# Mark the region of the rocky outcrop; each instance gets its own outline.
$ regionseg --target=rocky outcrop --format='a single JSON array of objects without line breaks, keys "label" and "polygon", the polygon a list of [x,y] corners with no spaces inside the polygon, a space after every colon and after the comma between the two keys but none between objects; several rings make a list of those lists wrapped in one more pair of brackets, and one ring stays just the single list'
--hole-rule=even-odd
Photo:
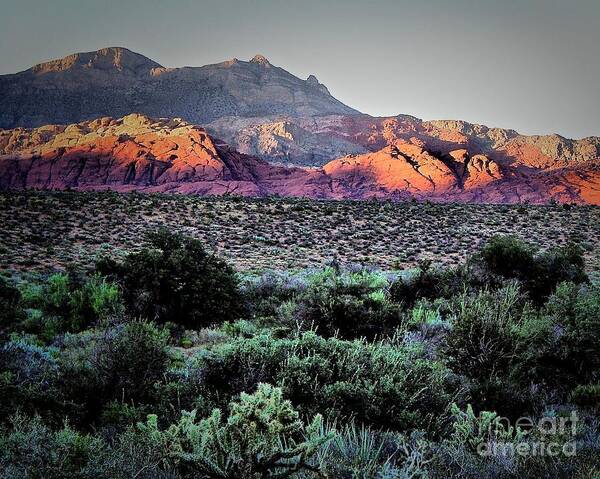
[{"label": "rocky outcrop", "polygon": [[[445,152],[431,152],[415,132],[407,141],[383,125],[384,147],[377,151],[344,156],[317,168],[275,165],[243,153],[212,137],[202,128],[180,119],[152,119],[144,115],[132,114],[119,119],[107,117],[64,126],[49,125],[33,129],[0,130],[0,189],[58,189],[163,192],[210,195],[234,194],[250,196],[280,195],[319,198],[352,198],[429,199],[434,201],[523,202],[545,203],[552,199],[564,202],[600,204],[600,172],[597,163],[583,163],[567,168],[541,169],[504,165],[481,153],[472,154],[468,147]],[[299,134],[293,127],[283,124],[273,129],[277,136],[284,138]]]},{"label": "rocky outcrop", "polygon": [[109,189],[120,191],[174,192],[204,194],[234,194],[258,196],[272,193],[285,185],[284,194],[300,194],[305,191],[312,195],[311,180],[319,177],[303,170],[277,167],[256,158],[240,154],[218,140],[212,139],[203,129],[179,119],[165,120],[154,120],[140,114],[132,114],[117,120],[108,117],[66,126],[51,125],[29,130],[19,129],[0,131],[0,189],[69,189],[86,190]]},{"label": "rocky outcrop", "polygon": [[259,157],[273,163],[302,166],[320,166],[335,158],[349,154],[367,153],[369,149],[350,140],[317,131],[311,131],[311,127],[293,119],[270,120],[263,118],[247,118],[227,117],[214,121],[206,126],[207,131],[222,139],[240,152]]},{"label": "rocky outcrop", "polygon": [[[521,135],[514,131],[487,127],[459,121],[439,121],[425,122],[407,115],[385,118],[376,118],[366,115],[353,115],[326,115],[311,117],[222,118],[206,125],[208,131],[244,152],[272,161],[295,165],[321,166],[333,159],[348,155],[378,151],[398,140],[419,144],[428,151],[441,155],[449,155],[452,151],[468,149],[471,155],[483,155],[502,165],[513,168],[554,169],[597,161],[600,156],[600,137],[591,137],[574,141],[557,135],[539,136]],[[273,125],[285,124],[287,130],[296,133],[284,138],[272,132]],[[270,148],[264,149],[262,144],[268,144]]]}]

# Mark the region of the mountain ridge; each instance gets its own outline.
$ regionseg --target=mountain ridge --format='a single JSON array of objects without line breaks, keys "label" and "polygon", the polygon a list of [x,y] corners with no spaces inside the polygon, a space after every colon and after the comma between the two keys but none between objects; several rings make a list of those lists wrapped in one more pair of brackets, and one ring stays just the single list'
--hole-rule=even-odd
[{"label": "mountain ridge", "polygon": [[281,195],[325,199],[365,199],[374,198],[404,200],[414,199],[440,201],[514,203],[526,202],[545,203],[552,199],[562,202],[600,204],[600,169],[597,164],[581,164],[576,167],[551,170],[525,170],[504,165],[485,155],[471,153],[466,149],[457,149],[443,155],[428,150],[420,143],[396,139],[378,151],[350,155],[330,161],[321,168],[279,166],[237,151],[226,143],[210,136],[204,128],[179,119],[154,119],[138,114],[131,114],[119,119],[104,118],[68,125],[49,125],[33,129],[0,130],[0,189],[57,189],[162,192],[208,195],[235,194],[245,196]]},{"label": "mountain ridge", "polygon": [[358,112],[333,97],[325,87],[311,78],[303,80],[281,68],[275,66],[259,55],[247,62],[236,60],[198,67],[166,68],[146,57],[121,47],[112,47],[93,52],[77,53],[60,59],[42,63],[20,73],[0,76],[0,128],[33,127],[54,123],[68,124],[106,116],[120,117],[135,112],[157,117],[180,117],[197,124],[202,124],[224,116],[251,117],[273,115],[307,116],[325,114],[354,114]]}]

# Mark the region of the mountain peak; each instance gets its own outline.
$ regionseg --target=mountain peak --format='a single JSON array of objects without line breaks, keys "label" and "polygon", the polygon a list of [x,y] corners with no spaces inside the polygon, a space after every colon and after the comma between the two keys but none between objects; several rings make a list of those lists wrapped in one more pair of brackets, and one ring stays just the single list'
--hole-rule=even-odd
[{"label": "mountain peak", "polygon": [[250,61],[252,63],[267,67],[271,67],[272,65],[266,57],[260,54],[256,54]]},{"label": "mountain peak", "polygon": [[328,95],[330,95],[329,91],[325,85],[321,84],[315,75],[312,74],[307,77],[306,82],[309,85],[314,88],[315,88]]},{"label": "mountain peak", "polygon": [[31,70],[34,74],[41,74],[61,72],[72,70],[102,70],[104,71],[115,70],[122,72],[126,71],[131,73],[144,72],[148,71],[154,68],[162,68],[161,65],[140,54],[134,52],[124,47],[107,47],[96,51],[71,54],[63,58],[49,61],[35,65]]},{"label": "mountain peak", "polygon": [[306,81],[309,84],[313,86],[317,86],[321,84],[320,83],[316,77],[316,76],[312,74],[310,75],[309,75]]}]

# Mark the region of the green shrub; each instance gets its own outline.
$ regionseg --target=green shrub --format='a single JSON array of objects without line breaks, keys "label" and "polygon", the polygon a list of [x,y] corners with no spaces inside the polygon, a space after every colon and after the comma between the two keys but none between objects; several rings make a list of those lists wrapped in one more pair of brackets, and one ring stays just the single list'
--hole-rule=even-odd
[{"label": "green shrub", "polygon": [[451,303],[451,328],[447,335],[445,344],[442,349],[450,366],[454,371],[473,379],[471,391],[475,403],[486,409],[517,413],[527,407],[527,400],[523,392],[527,388],[515,387],[516,384],[525,383],[530,379],[539,382],[544,380],[544,376],[533,375],[538,345],[543,343],[549,333],[550,327],[549,323],[540,318],[524,299],[517,286],[513,284],[494,292],[482,291],[476,294],[465,293]]},{"label": "green shrub", "polygon": [[49,312],[59,312],[67,308],[70,296],[70,280],[67,274],[58,273],[52,275],[48,278],[44,296],[45,303]]},{"label": "green shrub", "polygon": [[462,290],[467,279],[465,268],[434,268],[429,263],[425,263],[415,270],[401,276],[396,279],[392,284],[390,288],[390,297],[394,302],[401,303],[407,307],[412,307],[419,300],[424,298],[429,299],[446,298],[458,293]]},{"label": "green shrub", "polygon": [[572,244],[539,253],[536,248],[514,237],[496,236],[491,239],[483,248],[479,255],[486,267],[492,274],[511,279],[516,279],[522,282],[524,290],[528,292],[531,299],[539,305],[551,294],[559,283],[567,281],[579,284],[588,281],[584,265],[583,251],[579,246]]},{"label": "green shrub", "polygon": [[70,296],[69,305],[71,320],[69,331],[75,332],[80,331],[91,324],[95,324],[99,321],[122,313],[122,307],[119,289],[116,284],[107,281],[98,275],[95,275],[90,278],[80,287],[73,290]]},{"label": "green shrub", "polygon": [[555,289],[557,285],[563,282],[571,282],[577,284],[586,283],[588,279],[585,269],[585,264],[582,248],[574,244],[568,244],[567,246],[551,249],[540,254],[536,258],[536,276],[531,280],[527,286],[532,298],[547,298]]},{"label": "green shrub", "polygon": [[535,274],[535,259],[534,261],[535,248],[519,239],[511,236],[493,236],[483,247],[480,254],[485,264],[492,273],[508,278],[518,279],[527,278],[532,278]]},{"label": "green shrub", "polygon": [[25,316],[21,304],[21,295],[19,290],[10,284],[4,276],[0,275],[0,338],[7,331],[13,328],[15,325],[23,320]]},{"label": "green shrub", "polygon": [[237,319],[242,314],[241,301],[237,278],[233,269],[216,256],[207,254],[200,241],[162,230],[149,235],[150,248],[144,248],[139,252],[129,254],[121,264],[107,259],[99,261],[97,269],[100,273],[115,277],[122,285],[127,306],[132,315],[163,323],[171,322],[190,328],[198,328]]},{"label": "green shrub", "polygon": [[315,462],[326,477],[361,478],[412,478],[427,477],[427,471],[426,466],[430,459],[430,446],[419,433],[415,433],[408,437],[401,434],[377,430],[352,423],[338,429],[331,428],[333,439],[325,444],[319,449]]},{"label": "green shrub", "polygon": [[11,428],[0,435],[0,479],[27,478],[62,479],[66,477],[71,478],[90,478],[95,477],[86,473],[86,469],[92,457],[101,452],[105,445],[100,439],[89,435],[79,433],[66,424],[60,430],[52,431],[38,417],[30,419],[20,415],[12,417]]},{"label": "green shrub", "polygon": [[600,406],[600,384],[590,384],[588,385],[578,385],[572,392],[570,398],[572,402],[580,406],[594,408]]},{"label": "green shrub", "polygon": [[443,421],[445,409],[455,391],[449,371],[439,363],[425,359],[418,345],[401,345],[340,340],[335,338],[325,339],[313,333],[306,333],[296,339],[277,339],[264,335],[251,338],[239,338],[229,343],[215,347],[210,354],[204,354],[196,360],[204,378],[205,397],[218,405],[243,391],[252,390],[259,382],[268,382],[282,388],[286,396],[306,414],[324,413],[330,418],[356,418],[359,422],[401,430],[420,428],[436,429]]},{"label": "green shrub", "polygon": [[79,332],[101,321],[122,313],[122,304],[119,290],[116,284],[109,282],[97,275],[87,278],[80,285],[65,274],[53,274],[41,283],[29,283],[23,286],[23,304],[27,308],[28,316],[22,323],[20,329],[26,332],[37,334],[44,340],[49,342],[58,334],[69,332]]},{"label": "green shrub", "polygon": [[466,411],[461,411],[456,404],[453,404],[451,410],[454,422],[453,425],[454,429],[450,440],[457,444],[465,445],[474,452],[481,453],[485,453],[491,442],[504,443],[518,443],[525,437],[525,433],[521,430],[508,425],[504,419],[494,412],[486,411],[482,411],[476,416],[471,405],[468,405]]},{"label": "green shrub", "polygon": [[168,334],[165,330],[157,328],[154,324],[141,321],[133,321],[97,332],[67,337],[65,341],[65,346],[58,358],[60,369],[60,381],[66,397],[82,405],[83,423],[95,422],[103,411],[104,405],[115,400],[136,404],[152,402],[157,383],[163,380],[169,361],[167,348]]},{"label": "green shrub", "polygon": [[7,342],[0,346],[0,404],[0,424],[5,423],[17,410],[27,414],[38,414],[43,415],[45,419],[54,420],[65,412],[61,404],[61,394],[57,387],[58,370],[56,361],[47,349],[16,340]]},{"label": "green shrub", "polygon": [[302,325],[303,329],[313,329],[324,337],[337,336],[348,339],[364,337],[372,339],[390,332],[401,324],[398,306],[389,301],[386,291],[387,279],[380,274],[363,271],[352,273],[340,273],[331,267],[326,269],[310,277],[308,286],[304,292],[296,298],[297,305],[296,318]]},{"label": "green shrub", "polygon": [[549,299],[543,311],[545,317],[550,324],[552,333],[548,335],[544,349],[539,352],[538,366],[542,372],[552,378],[558,387],[573,386],[577,384],[593,383],[600,381],[600,285],[596,284],[582,286],[571,283],[562,283],[557,288],[555,292]]}]

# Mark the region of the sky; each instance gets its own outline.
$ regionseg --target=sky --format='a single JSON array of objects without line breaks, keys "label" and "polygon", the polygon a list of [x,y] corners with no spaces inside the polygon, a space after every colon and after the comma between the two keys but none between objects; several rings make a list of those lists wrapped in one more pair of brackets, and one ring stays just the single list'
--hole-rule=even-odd
[{"label": "sky", "polygon": [[304,79],[313,73],[339,100],[363,112],[379,116],[410,114],[423,119],[460,119],[495,127],[512,128],[527,134],[557,133],[573,139],[600,134],[600,0],[341,0],[337,1],[319,0],[195,0],[0,0],[0,74],[15,73],[39,62],[109,46],[124,46],[169,67],[198,66],[234,58],[249,59],[259,52],[275,64]]}]

